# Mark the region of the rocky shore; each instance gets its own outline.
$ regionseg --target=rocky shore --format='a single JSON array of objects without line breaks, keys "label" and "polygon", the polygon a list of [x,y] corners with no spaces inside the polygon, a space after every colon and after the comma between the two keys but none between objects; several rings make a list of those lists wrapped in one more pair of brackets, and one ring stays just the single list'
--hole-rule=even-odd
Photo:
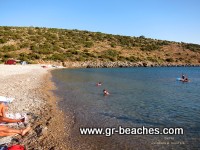
[{"label": "rocky shore", "polygon": [[[26,136],[22,137],[20,135],[13,137],[12,141],[7,145],[19,144],[24,146],[28,150],[57,150],[68,149],[66,145],[63,141],[63,139],[66,135],[67,128],[64,124],[64,118],[67,118],[63,114],[57,107],[56,103],[56,99],[50,90],[55,88],[50,80],[51,76],[48,68],[42,68],[41,65],[24,65],[26,66],[18,65],[0,65],[0,80],[1,84],[0,89],[0,96],[10,97],[15,98],[13,102],[8,104],[8,113],[23,113],[27,114],[32,130]],[[21,125],[14,126],[14,128],[23,128],[27,125],[25,124]],[[3,140],[1,137],[0,141]]]},{"label": "rocky shore", "polygon": [[119,61],[112,62],[110,61],[88,61],[84,62],[65,62],[61,64],[67,68],[106,68],[123,67],[199,67],[200,65],[200,64],[191,64],[173,63],[156,63],[147,61],[145,62],[133,62],[123,61],[125,62]]}]

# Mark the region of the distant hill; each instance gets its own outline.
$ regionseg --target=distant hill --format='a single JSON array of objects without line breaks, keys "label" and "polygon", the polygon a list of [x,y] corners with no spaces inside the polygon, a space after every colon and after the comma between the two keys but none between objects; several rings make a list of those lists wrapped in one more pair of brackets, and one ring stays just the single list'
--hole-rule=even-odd
[{"label": "distant hill", "polygon": [[101,61],[109,61],[116,62],[114,61],[127,62],[150,62],[160,64],[170,63],[177,64],[200,64],[200,45],[196,44],[169,41],[146,38],[144,36],[136,37],[124,36],[108,34],[97,32],[82,31],[76,30],[71,30],[50,28],[28,27],[10,27],[2,26],[0,29],[0,62],[4,62],[6,59],[11,58],[27,61],[31,63],[37,63],[43,61],[66,62],[70,62]]}]

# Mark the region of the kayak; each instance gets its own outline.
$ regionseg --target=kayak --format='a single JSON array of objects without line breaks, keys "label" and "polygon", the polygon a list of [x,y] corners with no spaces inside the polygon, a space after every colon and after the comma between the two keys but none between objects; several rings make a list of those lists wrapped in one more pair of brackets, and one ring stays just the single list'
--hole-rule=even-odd
[{"label": "kayak", "polygon": [[189,82],[189,80],[185,80],[181,78],[176,78],[177,81],[188,82]]},{"label": "kayak", "polygon": [[180,78],[176,78],[177,81],[182,81],[184,79]]}]

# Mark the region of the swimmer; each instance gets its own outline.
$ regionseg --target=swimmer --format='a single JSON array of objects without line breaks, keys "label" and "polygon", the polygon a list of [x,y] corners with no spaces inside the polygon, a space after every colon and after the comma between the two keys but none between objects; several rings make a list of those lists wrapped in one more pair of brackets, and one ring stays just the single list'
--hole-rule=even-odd
[{"label": "swimmer", "polygon": [[100,86],[102,85],[102,82],[99,82],[95,85]]},{"label": "swimmer", "polygon": [[183,82],[188,82],[189,80],[187,76],[182,73],[181,80]]},{"label": "swimmer", "polygon": [[109,95],[109,93],[110,92],[106,91],[106,89],[103,90],[104,96]]}]

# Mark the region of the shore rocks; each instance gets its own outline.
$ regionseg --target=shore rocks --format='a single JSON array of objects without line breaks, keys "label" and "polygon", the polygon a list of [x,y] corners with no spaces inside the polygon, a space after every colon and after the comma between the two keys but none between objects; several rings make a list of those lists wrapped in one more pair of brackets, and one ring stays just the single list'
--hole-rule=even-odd
[{"label": "shore rocks", "polygon": [[43,134],[43,136],[47,135],[47,129],[48,129],[45,125],[45,127],[41,125],[39,125],[34,128],[36,129],[34,129],[38,137],[42,136]]},{"label": "shore rocks", "polygon": [[133,62],[123,61],[125,62],[119,61],[112,62],[110,61],[88,61],[84,62],[64,62],[63,65],[64,67],[69,68],[106,68],[123,67],[199,67],[200,65],[200,64],[180,64],[168,63],[164,63],[160,64],[147,61],[143,62]]}]

